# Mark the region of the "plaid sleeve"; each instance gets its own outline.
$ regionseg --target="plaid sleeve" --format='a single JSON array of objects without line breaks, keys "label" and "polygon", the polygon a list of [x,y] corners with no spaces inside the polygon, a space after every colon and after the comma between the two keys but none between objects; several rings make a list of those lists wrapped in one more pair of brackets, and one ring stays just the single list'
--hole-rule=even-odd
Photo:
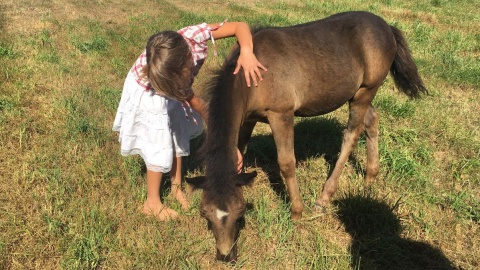
[{"label": "plaid sleeve", "polygon": [[176,31],[183,36],[190,46],[193,55],[196,62],[200,60],[205,59],[207,55],[207,42],[211,37],[211,30],[206,23],[186,27]]},{"label": "plaid sleeve", "polygon": [[138,85],[144,88],[146,90],[144,91],[149,91],[151,87],[151,86],[148,80],[142,76],[142,69],[146,64],[146,51],[144,50],[137,59],[134,64],[131,68],[129,72],[129,73],[133,75]]}]

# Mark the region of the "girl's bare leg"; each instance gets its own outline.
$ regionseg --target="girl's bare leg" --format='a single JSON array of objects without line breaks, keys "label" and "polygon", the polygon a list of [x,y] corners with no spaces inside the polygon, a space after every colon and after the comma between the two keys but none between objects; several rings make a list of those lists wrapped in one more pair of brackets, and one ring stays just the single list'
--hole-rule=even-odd
[{"label": "girl's bare leg", "polygon": [[191,206],[190,205],[184,193],[181,188],[182,170],[182,157],[176,157],[173,162],[172,166],[171,175],[171,190],[172,194],[176,200],[180,203],[183,210],[187,210]]},{"label": "girl's bare leg", "polygon": [[161,201],[160,194],[160,187],[162,179],[163,173],[159,172],[155,172],[147,169],[147,198],[144,204],[142,213],[153,216],[162,221],[166,221],[178,218],[178,214],[175,210],[165,207]]}]

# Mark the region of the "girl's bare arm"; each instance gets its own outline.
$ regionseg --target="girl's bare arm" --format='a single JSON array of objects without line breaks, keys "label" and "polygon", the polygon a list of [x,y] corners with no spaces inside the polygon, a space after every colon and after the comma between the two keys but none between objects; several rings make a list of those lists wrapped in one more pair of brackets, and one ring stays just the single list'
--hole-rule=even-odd
[{"label": "girl's bare arm", "polygon": [[195,95],[192,95],[188,100],[187,98],[187,102],[189,102],[190,106],[200,114],[206,125],[208,121],[208,111],[207,104],[204,100],[200,98]]}]

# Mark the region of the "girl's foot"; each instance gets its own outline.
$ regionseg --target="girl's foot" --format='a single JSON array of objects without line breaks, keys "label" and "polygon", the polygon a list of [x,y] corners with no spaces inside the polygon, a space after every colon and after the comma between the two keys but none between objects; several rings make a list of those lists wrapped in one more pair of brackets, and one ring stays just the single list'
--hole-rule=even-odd
[{"label": "girl's foot", "polygon": [[186,197],[183,191],[178,187],[172,187],[172,194],[177,201],[181,204],[181,208],[185,211],[189,209],[190,205],[190,204],[186,198]]},{"label": "girl's foot", "polygon": [[178,218],[178,213],[174,210],[164,206],[163,204],[154,204],[152,205],[145,202],[142,211],[145,215],[154,217],[161,221],[165,221],[174,220]]}]

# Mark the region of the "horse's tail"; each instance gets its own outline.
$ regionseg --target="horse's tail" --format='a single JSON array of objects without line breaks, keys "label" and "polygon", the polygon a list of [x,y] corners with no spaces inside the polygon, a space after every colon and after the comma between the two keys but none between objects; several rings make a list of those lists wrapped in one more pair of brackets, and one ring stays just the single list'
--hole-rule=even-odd
[{"label": "horse's tail", "polygon": [[397,44],[397,51],[392,65],[390,69],[392,75],[395,83],[398,89],[407,95],[411,98],[419,98],[421,93],[428,94],[428,90],[424,86],[412,57],[406,41],[401,31],[398,29],[392,26],[392,30]]}]

